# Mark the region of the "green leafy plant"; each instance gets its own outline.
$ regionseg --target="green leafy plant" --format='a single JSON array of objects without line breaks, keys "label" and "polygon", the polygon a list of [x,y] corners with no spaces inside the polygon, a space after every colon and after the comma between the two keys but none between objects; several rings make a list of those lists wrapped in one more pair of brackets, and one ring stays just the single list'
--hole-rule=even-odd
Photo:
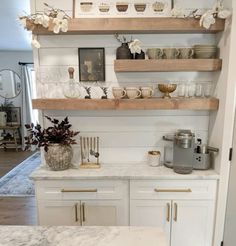
[{"label": "green leafy plant", "polygon": [[48,151],[48,148],[50,144],[54,144],[69,145],[76,144],[76,141],[72,138],[79,134],[79,132],[70,130],[72,126],[69,122],[68,117],[67,117],[63,120],[60,123],[58,119],[54,119],[47,116],[44,116],[54,125],[44,129],[42,129],[41,125],[37,124],[38,125],[34,125],[33,123],[24,125],[29,133],[29,134],[26,138],[25,136],[26,144],[26,150],[30,148],[32,144],[33,145],[39,147],[43,147],[46,152]]}]

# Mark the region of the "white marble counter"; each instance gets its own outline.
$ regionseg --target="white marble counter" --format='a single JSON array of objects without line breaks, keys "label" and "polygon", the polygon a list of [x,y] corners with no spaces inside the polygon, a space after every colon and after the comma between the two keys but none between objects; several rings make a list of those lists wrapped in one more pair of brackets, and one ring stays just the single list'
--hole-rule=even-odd
[{"label": "white marble counter", "polygon": [[161,229],[157,228],[139,227],[66,227],[62,226],[58,227],[44,227],[8,226],[0,226],[0,246],[71,246],[138,246],[142,246],[146,245],[151,246],[167,246],[167,242],[164,234]]},{"label": "white marble counter", "polygon": [[168,179],[179,180],[187,179],[185,180],[200,179],[207,179],[205,180],[214,179],[219,179],[219,176],[217,172],[213,170],[199,171],[194,170],[191,174],[187,175],[183,175],[175,173],[172,169],[167,168],[163,166],[159,167],[151,167],[146,164],[103,164],[100,169],[70,169],[63,171],[50,171],[47,167],[43,166],[35,170],[30,176],[34,180],[51,179],[55,180],[64,179],[110,179],[154,179]]}]

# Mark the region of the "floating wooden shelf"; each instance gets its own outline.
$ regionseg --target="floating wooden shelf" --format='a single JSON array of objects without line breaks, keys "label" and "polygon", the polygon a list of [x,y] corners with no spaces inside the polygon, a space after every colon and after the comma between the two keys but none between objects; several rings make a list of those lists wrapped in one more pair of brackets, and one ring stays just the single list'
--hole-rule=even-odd
[{"label": "floating wooden shelf", "polygon": [[[223,31],[225,26],[225,21],[221,19],[217,19],[215,25],[214,23],[209,30],[199,26],[199,19],[189,18],[185,19],[181,18],[161,18],[155,17],[157,18],[81,18],[73,19],[69,20],[69,28],[68,32],[64,33],[60,33],[60,35],[95,34],[112,34],[116,33],[129,34],[136,33],[134,34],[161,33],[215,33]],[[33,31],[33,34],[46,35],[53,34],[53,24],[51,23],[48,30],[40,26],[36,26],[28,22],[27,25],[27,29]]]},{"label": "floating wooden shelf", "polygon": [[149,99],[123,99],[119,100],[111,99],[33,99],[33,108],[43,110],[217,110],[219,105],[219,100],[215,98],[173,98],[169,99],[155,98]]},{"label": "floating wooden shelf", "polygon": [[222,64],[222,60],[220,59],[163,59],[159,60],[115,60],[114,63],[114,68],[115,72],[168,72],[189,71],[200,71],[198,72],[214,71],[221,70]]}]

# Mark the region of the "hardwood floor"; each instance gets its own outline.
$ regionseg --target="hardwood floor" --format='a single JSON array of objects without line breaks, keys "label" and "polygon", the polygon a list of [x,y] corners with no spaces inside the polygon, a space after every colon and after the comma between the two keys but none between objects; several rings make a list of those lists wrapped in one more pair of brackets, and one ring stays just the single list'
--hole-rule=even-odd
[{"label": "hardwood floor", "polygon": [[[36,225],[37,223],[36,212],[36,208],[35,197],[0,197],[0,225]],[[17,152],[13,149],[9,149],[5,151],[1,149],[0,152],[0,178],[31,155],[34,153],[29,152],[21,151]]]},{"label": "hardwood floor", "polygon": [[36,210],[35,197],[0,197],[0,225],[37,225],[37,215]]},{"label": "hardwood floor", "polygon": [[8,149],[5,151],[2,149],[0,149],[0,177],[1,177],[7,173],[16,166],[31,155],[32,155],[33,152],[25,151],[20,151],[16,152],[15,149]]}]

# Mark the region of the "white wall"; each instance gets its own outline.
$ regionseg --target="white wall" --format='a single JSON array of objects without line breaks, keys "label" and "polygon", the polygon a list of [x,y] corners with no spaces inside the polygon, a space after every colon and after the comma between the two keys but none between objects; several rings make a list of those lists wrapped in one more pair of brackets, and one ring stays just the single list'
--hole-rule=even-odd
[{"label": "white wall", "polygon": [[[99,136],[101,141],[101,161],[109,163],[112,162],[132,162],[134,163],[146,161],[147,150],[160,149],[163,157],[164,146],[166,143],[162,139],[163,135],[178,130],[176,129],[185,128],[192,130],[207,143],[208,138],[208,130],[209,116],[208,112],[184,111],[129,111],[125,112],[107,111],[97,112],[85,111],[81,112],[55,111],[46,111],[44,114],[62,118],[68,114],[75,130],[81,131],[81,135],[95,136]],[[115,73],[113,65],[116,49],[120,45],[113,35],[91,35],[59,36],[52,36],[42,36],[38,37],[41,44],[41,49],[34,50],[36,70],[40,69],[47,73],[51,74],[59,69],[61,74],[60,80],[57,84],[57,95],[55,95],[55,84],[51,84],[48,96],[53,97],[57,96],[63,97],[62,89],[63,83],[68,80],[68,75],[67,68],[72,65],[75,69],[75,77],[78,82],[78,47],[105,47],[106,59],[106,79],[110,87],[118,85],[123,86],[132,85],[136,86],[147,85],[152,85],[156,87],[157,83],[169,81],[177,82],[184,81],[199,81],[204,82],[213,80],[213,73],[199,73],[195,72],[181,73]],[[133,35],[133,38],[137,38],[142,41],[144,50],[150,47],[188,47],[198,43],[214,44],[216,42],[215,35],[209,34],[155,34],[149,35]],[[33,11],[43,11],[42,1],[33,1],[32,5]],[[79,146],[75,146],[75,162],[79,164]],[[65,1],[61,0],[60,2],[53,1],[49,2],[58,8],[60,4],[65,4]],[[70,12],[72,11],[72,5],[68,3],[63,8]],[[47,125],[45,119],[43,124]],[[38,80],[38,88],[40,88]]]}]

